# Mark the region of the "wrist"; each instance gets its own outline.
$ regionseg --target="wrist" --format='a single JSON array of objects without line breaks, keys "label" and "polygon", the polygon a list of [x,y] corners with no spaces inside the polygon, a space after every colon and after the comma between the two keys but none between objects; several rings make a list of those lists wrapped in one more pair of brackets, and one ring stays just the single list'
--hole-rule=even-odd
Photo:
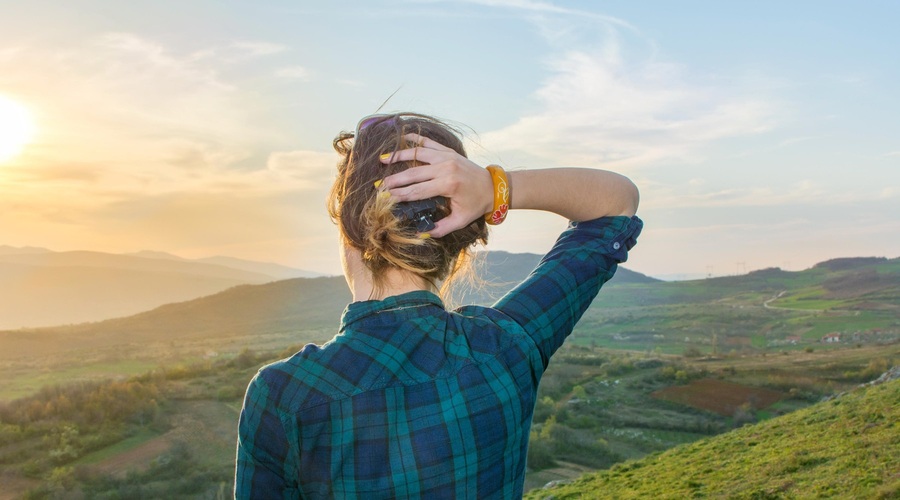
[{"label": "wrist", "polygon": [[493,208],[494,193],[493,180],[490,172],[486,169],[482,167],[480,174],[479,189],[479,200],[481,201],[481,205],[479,205],[479,213],[483,214],[487,214],[491,212]]}]

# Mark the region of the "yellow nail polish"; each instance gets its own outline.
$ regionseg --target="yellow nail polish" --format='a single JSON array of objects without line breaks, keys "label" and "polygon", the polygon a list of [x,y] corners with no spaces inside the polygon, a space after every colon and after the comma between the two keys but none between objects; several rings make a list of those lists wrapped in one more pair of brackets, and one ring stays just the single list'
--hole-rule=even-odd
[{"label": "yellow nail polish", "polygon": [[431,237],[430,233],[419,233],[418,235],[419,239],[427,239],[431,238]]},{"label": "yellow nail polish", "polygon": [[380,160],[385,160],[389,159],[392,155],[392,153],[385,153],[380,155]]},{"label": "yellow nail polish", "polygon": [[379,192],[378,196],[379,196],[382,198],[387,198],[391,196],[390,192],[385,190],[386,191],[383,191]]},{"label": "yellow nail polish", "polygon": [[384,183],[383,182],[382,180],[376,180],[373,184],[376,189],[382,187],[380,186]]}]

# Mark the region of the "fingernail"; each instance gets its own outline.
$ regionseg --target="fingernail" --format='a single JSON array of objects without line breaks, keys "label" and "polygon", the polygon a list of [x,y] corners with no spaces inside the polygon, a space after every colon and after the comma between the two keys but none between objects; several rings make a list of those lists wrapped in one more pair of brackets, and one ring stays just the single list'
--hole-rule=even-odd
[{"label": "fingernail", "polygon": [[418,236],[419,239],[427,239],[431,238],[431,237],[430,233],[419,233]]},{"label": "fingernail", "polygon": [[379,180],[381,179],[374,181],[374,183],[373,184],[376,189],[381,187],[382,183],[383,185],[383,180]]},{"label": "fingernail", "polygon": [[390,192],[386,190],[384,191],[379,192],[378,196],[379,196],[382,198],[387,198],[391,196]]},{"label": "fingernail", "polygon": [[383,160],[388,160],[392,155],[392,153],[385,153],[380,155],[380,160],[385,161]]}]

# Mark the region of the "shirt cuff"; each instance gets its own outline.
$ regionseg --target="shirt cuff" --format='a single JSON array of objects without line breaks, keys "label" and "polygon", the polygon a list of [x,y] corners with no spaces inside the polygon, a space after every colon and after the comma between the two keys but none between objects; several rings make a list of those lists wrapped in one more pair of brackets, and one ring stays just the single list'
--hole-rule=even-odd
[{"label": "shirt cuff", "polygon": [[603,245],[606,253],[619,263],[627,261],[628,253],[636,244],[643,227],[643,222],[638,216],[613,216],[584,221],[570,221],[569,228],[580,232],[585,231],[599,238],[604,239]]}]

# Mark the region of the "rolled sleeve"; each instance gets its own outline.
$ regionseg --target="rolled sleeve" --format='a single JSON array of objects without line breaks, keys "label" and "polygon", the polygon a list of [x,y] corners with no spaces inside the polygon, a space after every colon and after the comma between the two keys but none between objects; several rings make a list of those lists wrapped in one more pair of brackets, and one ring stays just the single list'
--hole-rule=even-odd
[{"label": "rolled sleeve", "polygon": [[532,338],[540,353],[545,369],[552,355],[563,343],[605,282],[612,278],[619,264],[627,260],[629,250],[634,247],[644,224],[638,217],[618,216],[571,223],[529,277],[498,301],[494,307],[516,321]]}]

